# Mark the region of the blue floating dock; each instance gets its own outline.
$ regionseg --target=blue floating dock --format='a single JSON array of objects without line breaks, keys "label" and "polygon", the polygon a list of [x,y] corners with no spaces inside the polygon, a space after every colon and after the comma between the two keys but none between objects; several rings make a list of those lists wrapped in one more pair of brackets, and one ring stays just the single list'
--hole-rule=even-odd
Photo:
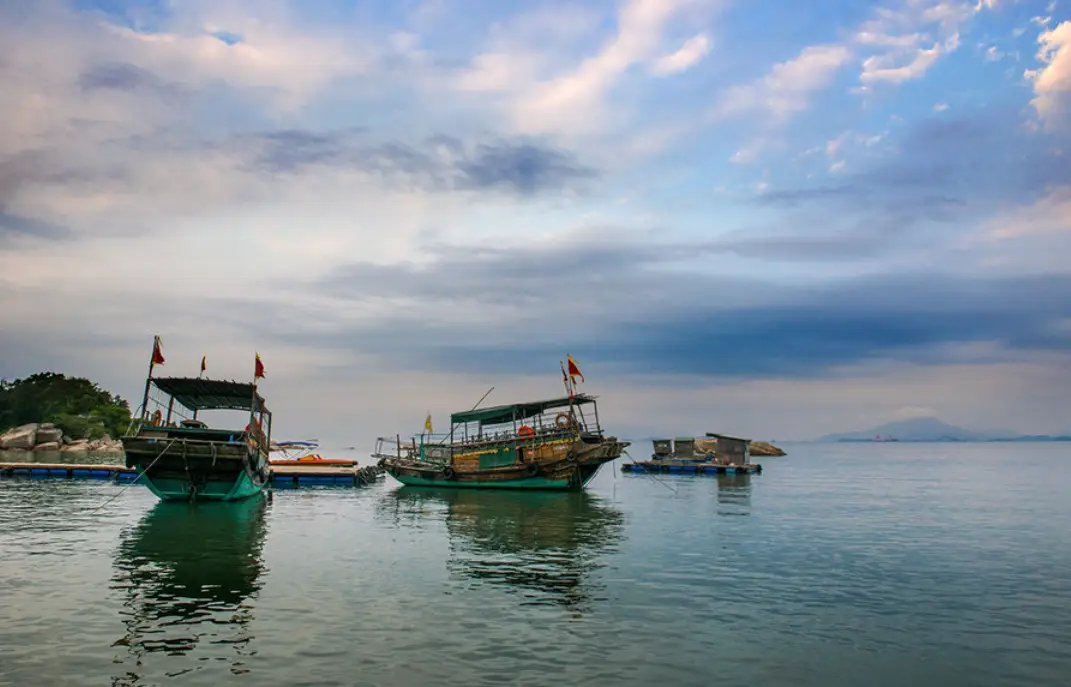
[{"label": "blue floating dock", "polygon": [[[358,467],[311,466],[272,466],[272,486],[283,488],[294,488],[302,486],[345,486],[352,487],[370,484],[383,476],[383,470],[377,466]],[[66,464],[21,463],[0,463],[0,478],[12,477],[38,479],[93,479],[130,483],[137,479],[137,470],[118,465]]]},{"label": "blue floating dock", "polygon": [[723,474],[761,474],[763,467],[759,464],[731,465],[699,464],[689,464],[677,461],[646,461],[621,464],[621,472],[638,473],[664,473],[712,475]]}]

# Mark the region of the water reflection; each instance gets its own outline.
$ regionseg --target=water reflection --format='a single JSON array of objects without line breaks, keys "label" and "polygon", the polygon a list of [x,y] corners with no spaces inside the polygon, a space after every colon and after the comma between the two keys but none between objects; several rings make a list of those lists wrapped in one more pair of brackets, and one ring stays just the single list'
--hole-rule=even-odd
[{"label": "water reflection", "polygon": [[751,474],[720,474],[716,476],[717,480],[718,515],[735,516],[746,516],[751,514]]},{"label": "water reflection", "polygon": [[113,587],[126,595],[121,613],[127,632],[113,646],[126,646],[129,657],[118,656],[115,663],[135,662],[136,668],[113,680],[113,685],[137,685],[143,676],[143,665],[153,653],[163,657],[186,656],[185,660],[164,669],[170,677],[196,668],[187,655],[200,647],[201,660],[226,661],[234,674],[245,672],[242,658],[256,653],[249,648],[252,607],[248,600],[260,590],[264,568],[261,554],[265,533],[266,498],[259,496],[235,503],[186,503],[160,502],[135,526],[124,531],[114,561]]},{"label": "water reflection", "polygon": [[522,604],[562,606],[577,614],[588,611],[602,586],[591,579],[594,571],[602,566],[604,554],[613,551],[622,538],[623,518],[621,513],[604,501],[585,492],[511,492],[484,490],[404,488],[392,492],[390,509],[396,518],[422,520],[437,512],[442,515],[450,538],[451,556],[447,565],[452,574],[476,583],[502,586],[523,596]]}]

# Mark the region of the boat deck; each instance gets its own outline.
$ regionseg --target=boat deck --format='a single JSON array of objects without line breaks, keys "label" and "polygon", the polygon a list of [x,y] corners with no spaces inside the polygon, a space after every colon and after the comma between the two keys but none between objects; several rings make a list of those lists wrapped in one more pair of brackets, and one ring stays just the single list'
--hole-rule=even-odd
[{"label": "boat deck", "polygon": [[622,464],[621,468],[622,472],[636,472],[641,473],[645,472],[668,473],[697,474],[759,474],[763,471],[761,464],[725,465],[710,463],[687,461],[655,461],[640,461]]},{"label": "boat deck", "polygon": [[[272,466],[272,486],[283,488],[318,485],[334,485],[357,486],[369,484],[383,477],[383,470],[377,466],[356,467],[326,466]],[[5,478],[21,477],[25,478],[82,479],[93,479],[123,482],[132,482],[138,474],[136,469],[117,465],[48,463],[8,462],[0,464],[0,477]]]}]

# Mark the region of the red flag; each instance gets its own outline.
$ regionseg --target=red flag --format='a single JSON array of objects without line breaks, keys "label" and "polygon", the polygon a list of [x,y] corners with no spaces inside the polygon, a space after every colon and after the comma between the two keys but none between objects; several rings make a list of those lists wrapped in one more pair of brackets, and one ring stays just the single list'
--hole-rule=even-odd
[{"label": "red flag", "polygon": [[154,336],[154,344],[151,362],[151,365],[161,365],[165,363],[165,359],[162,353],[160,336]]},{"label": "red flag", "polygon": [[265,377],[264,367],[259,356],[259,353],[256,353],[255,364],[255,379]]},{"label": "red flag", "polygon": [[569,377],[574,378],[579,375],[581,382],[585,382],[584,377],[579,368],[576,362],[571,355],[567,355]]},{"label": "red flag", "polygon": [[202,359],[201,363],[200,372],[203,373],[206,371],[206,356],[203,356]]}]

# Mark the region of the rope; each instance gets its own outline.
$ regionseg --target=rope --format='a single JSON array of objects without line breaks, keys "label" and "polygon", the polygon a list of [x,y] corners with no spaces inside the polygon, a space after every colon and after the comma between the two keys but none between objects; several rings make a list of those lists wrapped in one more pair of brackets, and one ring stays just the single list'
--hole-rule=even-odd
[{"label": "rope", "polygon": [[171,440],[168,444],[149,465],[132,480],[123,486],[118,492],[92,511],[89,513],[92,515],[124,493],[127,488],[137,482],[147,471],[153,467],[156,463],[171,447],[178,439]]},{"label": "rope", "polygon": [[[671,487],[667,484],[650,473],[645,470],[640,474],[647,477],[660,484],[669,490],[675,495],[678,495],[678,490]],[[623,450],[623,454],[628,456],[632,460],[635,462],[635,460],[627,450],[628,449]]]}]

